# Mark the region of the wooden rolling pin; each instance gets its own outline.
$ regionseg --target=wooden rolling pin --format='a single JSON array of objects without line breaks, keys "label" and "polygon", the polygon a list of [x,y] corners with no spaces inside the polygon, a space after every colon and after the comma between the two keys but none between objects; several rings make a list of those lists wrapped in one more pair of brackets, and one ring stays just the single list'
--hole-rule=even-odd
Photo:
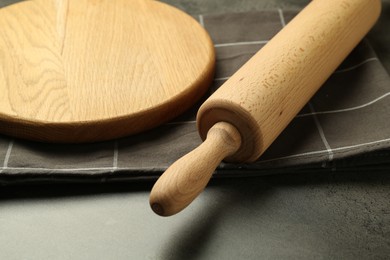
[{"label": "wooden rolling pin", "polygon": [[171,165],[155,184],[150,194],[150,205],[154,212],[163,216],[175,214],[190,204],[205,187],[219,163],[223,160],[230,162],[253,162],[263,153],[296,115],[366,34],[378,19],[381,8],[380,0],[314,0],[305,8],[266,45],[241,68],[202,105],[197,114],[197,124],[200,135],[204,141],[200,146]]}]

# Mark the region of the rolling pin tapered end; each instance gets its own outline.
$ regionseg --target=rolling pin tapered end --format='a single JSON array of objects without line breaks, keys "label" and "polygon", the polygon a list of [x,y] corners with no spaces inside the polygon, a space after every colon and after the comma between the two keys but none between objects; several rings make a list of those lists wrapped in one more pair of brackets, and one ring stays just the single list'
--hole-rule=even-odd
[{"label": "rolling pin tapered end", "polygon": [[203,191],[210,179],[214,171],[223,159],[235,153],[241,147],[241,138],[240,134],[236,128],[230,124],[225,122],[219,122],[212,127],[207,134],[207,139],[201,145],[191,152],[181,158],[171,165],[156,182],[151,192],[150,199],[150,206],[155,213],[161,216],[169,216],[177,213],[186,207]]},{"label": "rolling pin tapered end", "polygon": [[158,215],[163,216],[167,216],[164,213],[164,209],[160,204],[155,202],[151,202],[150,205],[152,210]]}]

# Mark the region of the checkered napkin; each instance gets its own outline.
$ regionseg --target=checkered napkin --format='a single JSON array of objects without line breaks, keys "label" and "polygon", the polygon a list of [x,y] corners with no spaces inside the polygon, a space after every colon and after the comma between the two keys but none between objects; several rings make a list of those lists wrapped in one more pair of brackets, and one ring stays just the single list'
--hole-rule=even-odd
[{"label": "checkered napkin", "polygon": [[[363,40],[359,45],[297,116],[260,159],[253,164],[233,164],[221,163],[214,176],[245,176],[262,174],[333,171],[390,171],[390,78],[367,41]],[[195,116],[200,103],[174,121],[142,134],[108,142],[76,145],[44,144],[15,139],[0,135],[0,183],[6,184],[35,182],[86,181],[139,180],[156,179],[169,165],[201,143],[196,129]],[[220,86],[255,53],[267,43],[297,12],[276,10],[275,11],[209,15],[200,15],[195,17],[209,32],[215,44],[217,55],[217,68],[214,82],[208,94],[212,93]]]}]

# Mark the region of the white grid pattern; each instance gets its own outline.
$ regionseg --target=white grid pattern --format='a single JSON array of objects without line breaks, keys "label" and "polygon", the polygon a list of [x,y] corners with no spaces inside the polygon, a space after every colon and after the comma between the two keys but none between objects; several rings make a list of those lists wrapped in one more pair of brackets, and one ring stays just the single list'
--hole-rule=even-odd
[{"label": "white grid pattern", "polygon": [[202,14],[201,14],[197,17],[199,18],[199,22],[202,27],[204,27],[204,19]]},{"label": "white grid pattern", "polygon": [[330,162],[333,158],[333,153],[328,141],[327,140],[324,132],[319,120],[311,103],[309,101],[309,106],[311,111],[312,111],[314,120],[319,133],[322,141],[325,146],[327,151],[328,151],[329,156],[328,158]]},{"label": "white grid pattern", "polygon": [[337,113],[350,111],[357,110],[362,108],[367,107],[387,97],[388,96],[390,96],[390,92],[388,92],[383,95],[371,101],[361,105],[353,107],[342,109],[335,110],[321,111],[308,113],[302,114],[296,116],[297,118],[302,117],[310,116],[314,115],[327,114]]},{"label": "white grid pattern", "polygon": [[227,77],[225,77],[215,78],[214,81],[222,81],[227,80],[231,77],[229,76]]},{"label": "white grid pattern", "polygon": [[114,170],[118,168],[118,160],[119,152],[118,145],[119,147],[118,140],[115,140],[114,143],[114,148],[113,163],[113,168]]},{"label": "white grid pattern", "polygon": [[8,166],[9,159],[11,155],[12,150],[14,142],[14,139],[11,139],[8,146],[5,156],[3,163],[3,165],[1,169],[0,168],[0,173],[2,173],[6,168],[7,170]]},{"label": "white grid pattern", "polygon": [[[163,171],[166,170],[166,167],[105,167],[91,167],[69,168],[59,168],[37,167],[6,167],[2,166],[0,170],[6,170],[4,169],[10,170],[31,171],[54,172],[59,172],[57,173],[66,172],[76,172],[101,171],[111,171],[111,172],[131,170],[147,170],[151,169],[159,171]],[[326,154],[328,153],[328,150],[317,150],[319,151],[314,151],[303,153],[274,158],[265,160],[261,160],[255,163],[258,164],[265,163],[280,160],[297,158],[297,157],[321,154],[321,153]],[[345,146],[331,149],[335,152],[357,148],[365,146],[375,146],[382,143],[390,143],[390,138],[385,139],[348,146]]]},{"label": "white grid pattern", "polygon": [[376,57],[371,57],[373,58],[369,58],[363,61],[362,62],[348,68],[336,70],[334,73],[341,73],[353,70],[369,62],[374,61],[378,61],[380,60]]},{"label": "white grid pattern", "polygon": [[[290,159],[299,157],[303,156],[314,155],[323,153],[326,154],[330,152],[326,149],[327,150],[322,150],[314,151],[303,153],[296,154],[280,157],[264,160],[260,160],[259,163],[263,163],[275,161],[285,159]],[[356,145],[346,146],[335,148],[332,149],[333,152],[337,152],[345,150],[367,146],[375,145],[383,143],[390,143],[390,138],[386,138],[388,139],[385,139],[369,142],[358,144]]]},{"label": "white grid pattern", "polygon": [[[321,114],[336,113],[360,109],[373,104],[385,98],[390,95],[390,91],[383,95],[367,103],[354,107],[336,110],[316,112],[309,102],[311,113],[302,114],[295,116],[298,117],[313,116],[322,140],[327,150],[321,150],[285,156],[259,161],[256,163],[263,163],[275,161],[319,154],[328,154],[331,161],[335,152],[367,146],[390,143],[390,138],[348,146],[334,148],[330,148],[317,117],[316,115]],[[8,146],[2,167],[0,167],[0,174],[5,170],[31,171],[52,172],[50,173],[58,172],[56,173],[75,172],[104,171],[117,172],[115,171],[138,170],[146,170],[150,169],[162,171],[166,170],[165,166],[161,168],[155,167],[118,167],[118,156],[119,158],[118,140],[114,140],[113,162],[111,167],[91,167],[69,168],[28,167],[9,167],[8,163],[12,152],[13,151],[14,139],[11,139]],[[257,41],[237,42],[229,43],[215,44],[215,48],[243,45],[266,44],[269,40],[261,40]],[[347,68],[338,70],[333,73],[340,73],[353,70],[373,61],[379,61],[378,57],[373,57]],[[282,9],[278,9],[279,18],[283,27],[286,25]],[[177,122],[173,122],[167,123],[168,125],[179,124],[196,123],[196,121],[179,121]],[[199,15],[199,22],[204,28],[204,19],[203,15]],[[225,77],[221,78],[215,78],[214,81],[220,81],[229,79],[229,77]]]},{"label": "white grid pattern", "polygon": [[282,27],[285,27],[286,25],[285,18],[283,12],[283,11],[280,7],[278,10],[279,16],[281,23]]}]

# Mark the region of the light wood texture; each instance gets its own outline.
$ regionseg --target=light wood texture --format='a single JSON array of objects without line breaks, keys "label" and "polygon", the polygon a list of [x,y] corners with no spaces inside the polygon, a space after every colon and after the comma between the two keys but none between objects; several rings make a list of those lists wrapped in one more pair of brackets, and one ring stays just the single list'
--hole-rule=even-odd
[{"label": "light wood texture", "polygon": [[205,93],[212,80],[215,62],[214,48],[208,34],[195,19],[177,9],[156,1],[142,0],[30,0],[0,9],[0,133],[41,141],[62,142],[90,142],[110,139],[140,132],[158,125],[171,119],[190,107]]},{"label": "light wood texture", "polygon": [[[319,88],[359,42],[375,23],[380,13],[381,5],[380,0],[314,0],[303,10],[280,32],[242,67],[202,105],[198,112],[197,119],[199,133],[204,140],[213,126],[219,122],[228,122],[241,134],[241,146],[235,153],[224,158],[228,162],[251,162],[257,159],[270,145],[309,100]],[[167,171],[163,175],[165,187],[160,187],[159,190],[170,190],[169,185],[176,185],[175,189],[182,190],[179,184],[184,186],[197,185],[192,182],[186,184],[186,179],[180,180],[178,174],[169,176]],[[181,203],[183,197],[179,192],[175,198],[166,193],[156,194],[151,193],[151,197],[155,200],[171,200],[159,204],[168,205],[174,209],[181,209],[180,205],[172,207],[172,203]],[[204,166],[196,166],[207,172],[213,171],[215,164],[208,165],[208,161],[203,161]],[[185,176],[187,171],[191,166],[174,170]],[[201,160],[197,161],[193,158],[199,165]],[[166,209],[160,209],[163,213]]]},{"label": "light wood texture", "polygon": [[197,121],[200,134],[204,139],[208,130],[215,122],[226,121],[234,125],[240,132],[243,137],[243,144],[239,151],[229,159],[230,161],[249,162],[255,161],[270,145],[282,131],[359,42],[375,23],[379,15],[381,7],[379,0],[314,0],[303,10],[279,33],[236,73],[212,96],[203,105],[198,112]]},{"label": "light wood texture", "polygon": [[239,132],[230,124],[223,122],[218,122],[208,131],[207,138],[200,146],[171,165],[163,175],[158,180],[154,186],[150,198],[150,204],[153,211],[162,216],[169,216],[180,211],[190,204],[205,187],[209,181],[215,169],[226,156],[230,156],[238,150],[241,144],[241,138]]}]

